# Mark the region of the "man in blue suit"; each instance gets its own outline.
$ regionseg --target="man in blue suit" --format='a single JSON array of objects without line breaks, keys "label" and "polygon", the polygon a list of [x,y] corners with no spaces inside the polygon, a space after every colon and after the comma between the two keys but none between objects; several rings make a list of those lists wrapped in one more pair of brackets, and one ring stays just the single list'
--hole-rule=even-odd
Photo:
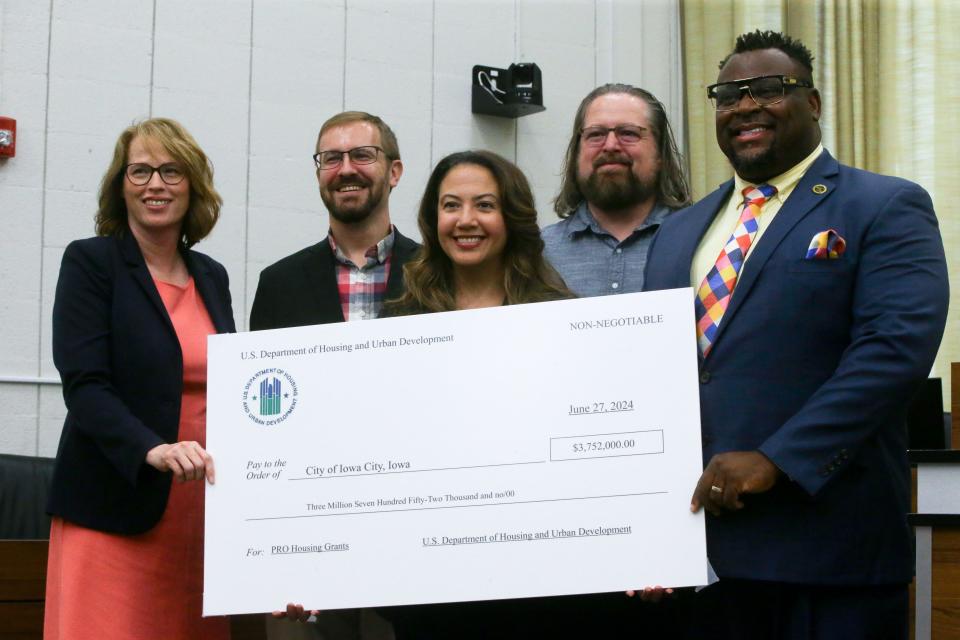
[{"label": "man in blue suit", "polygon": [[691,509],[707,509],[708,555],[720,580],[689,599],[693,609],[691,638],[907,638],[907,587],[913,572],[911,531],[905,519],[911,497],[904,414],[913,393],[930,370],[943,333],[948,302],[947,267],[930,196],[917,184],[840,165],[820,144],[821,98],[813,83],[811,53],[799,42],[775,32],[756,32],[740,36],[708,92],[716,108],[716,139],[737,175],[703,200],[665,220],[651,248],[646,273],[646,290],[694,286],[700,361],[702,433],[705,469],[693,493]]}]

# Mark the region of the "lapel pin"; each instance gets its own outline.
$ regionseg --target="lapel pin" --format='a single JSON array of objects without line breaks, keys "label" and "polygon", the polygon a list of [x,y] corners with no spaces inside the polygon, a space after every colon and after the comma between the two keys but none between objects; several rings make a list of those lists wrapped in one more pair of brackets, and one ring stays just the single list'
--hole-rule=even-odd
[{"label": "lapel pin", "polygon": [[827,187],[822,184],[817,184],[812,187],[813,192],[818,195],[822,195],[828,191]]}]

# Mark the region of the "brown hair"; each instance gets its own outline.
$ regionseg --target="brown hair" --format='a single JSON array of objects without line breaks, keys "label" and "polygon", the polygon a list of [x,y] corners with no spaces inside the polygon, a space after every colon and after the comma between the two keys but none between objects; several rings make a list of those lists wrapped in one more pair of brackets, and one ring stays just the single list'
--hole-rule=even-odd
[{"label": "brown hair", "polygon": [[189,248],[208,235],[218,221],[222,199],[213,186],[213,168],[208,158],[191,135],[176,121],[165,118],[153,118],[131,125],[122,132],[116,143],[112,160],[101,182],[98,198],[98,210],[95,218],[96,234],[102,236],[113,236],[125,233],[128,228],[127,211],[123,193],[123,185],[130,144],[134,138],[141,137],[158,144],[182,167],[190,186],[190,204],[181,228],[181,242],[183,246]]},{"label": "brown hair", "polygon": [[319,142],[324,133],[332,128],[358,122],[366,122],[376,127],[380,133],[381,146],[388,161],[401,160],[398,143],[395,135],[391,128],[379,117],[365,112],[357,111],[346,111],[333,116],[323,123],[317,138],[317,151],[319,151]]},{"label": "brown hair", "polygon": [[602,95],[623,93],[639,98],[647,104],[651,131],[656,140],[661,166],[657,180],[657,201],[669,207],[680,208],[691,204],[690,190],[680,154],[662,103],[648,91],[628,84],[609,83],[593,89],[581,102],[575,116],[572,133],[563,162],[560,191],[554,200],[554,210],[560,218],[569,217],[585,199],[577,183],[577,170],[581,131],[587,110],[594,100]]},{"label": "brown hair", "polygon": [[416,257],[404,266],[406,293],[400,298],[387,303],[387,313],[393,315],[456,310],[452,262],[440,246],[438,234],[438,212],[440,184],[449,172],[458,165],[469,164],[487,169],[493,176],[500,191],[501,209],[507,233],[504,255],[504,288],[508,305],[570,298],[574,297],[555,270],[545,261],[532,191],[523,172],[511,162],[490,151],[474,150],[451,154],[441,160],[431,174],[420,204],[418,219],[423,245]]}]

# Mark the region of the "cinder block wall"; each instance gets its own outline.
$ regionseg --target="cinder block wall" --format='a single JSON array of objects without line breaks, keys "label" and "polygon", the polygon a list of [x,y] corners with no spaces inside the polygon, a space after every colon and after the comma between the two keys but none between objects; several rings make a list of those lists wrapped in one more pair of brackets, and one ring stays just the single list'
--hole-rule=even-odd
[{"label": "cinder block wall", "polygon": [[[321,238],[328,228],[310,158],[320,123],[344,108],[366,110],[384,117],[398,135],[406,172],[391,199],[392,220],[406,233],[416,237],[415,210],[432,164],[449,152],[474,147],[491,149],[519,163],[533,183],[542,225],[555,221],[551,206],[575,108],[590,88],[608,81],[632,82],[653,91],[665,103],[678,132],[683,132],[678,0],[226,0],[0,0],[0,115],[18,119],[17,157],[0,163],[0,328],[0,452],[54,456],[65,412],[50,347],[52,299],[63,249],[70,240],[92,235],[96,192],[119,132],[134,120],[163,115],[183,122],[213,159],[217,187],[226,202],[217,228],[198,248],[224,263],[229,271],[237,325],[244,330],[260,270],[275,260]],[[474,63],[503,67],[528,60],[542,68],[546,111],[514,121],[470,113],[470,75]]]}]

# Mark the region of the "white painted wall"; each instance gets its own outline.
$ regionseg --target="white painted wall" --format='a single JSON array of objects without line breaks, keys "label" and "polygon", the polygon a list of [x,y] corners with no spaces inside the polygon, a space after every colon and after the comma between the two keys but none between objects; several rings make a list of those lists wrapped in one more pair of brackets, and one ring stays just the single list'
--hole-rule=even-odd
[{"label": "white painted wall", "polygon": [[[362,109],[382,116],[397,133],[406,171],[390,202],[394,223],[416,238],[415,209],[432,164],[449,152],[474,147],[491,149],[516,161],[532,180],[543,225],[555,220],[550,202],[557,189],[560,164],[577,104],[595,85],[616,80],[651,89],[665,104],[675,124],[681,123],[682,93],[678,0],[237,0],[0,0],[0,115],[18,119],[17,157],[0,163],[0,346],[0,452],[54,456],[65,412],[50,347],[52,298],[63,249],[70,240],[92,235],[96,192],[119,132],[136,119],[162,115],[182,121],[214,161],[216,184],[226,203],[218,227],[198,248],[224,263],[230,273],[237,327],[245,328],[259,272],[266,265],[321,238],[328,228],[310,160],[320,123],[343,109]],[[542,68],[546,111],[516,121],[470,114],[470,74],[474,63],[502,67],[521,61],[534,61]]]}]

